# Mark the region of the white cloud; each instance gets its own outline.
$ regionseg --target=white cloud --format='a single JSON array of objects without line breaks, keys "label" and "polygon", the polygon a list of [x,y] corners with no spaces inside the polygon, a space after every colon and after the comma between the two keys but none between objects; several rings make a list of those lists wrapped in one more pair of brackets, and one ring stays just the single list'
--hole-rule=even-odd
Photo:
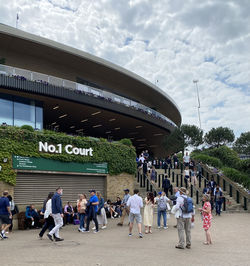
[{"label": "white cloud", "polygon": [[113,62],[134,72],[154,83],[158,80],[157,85],[169,94],[178,104],[182,113],[183,123],[198,124],[196,91],[193,80],[198,79],[198,83],[201,101],[201,115],[202,127],[206,131],[213,127],[222,126],[230,126],[238,136],[242,132],[250,130],[250,55],[249,51],[250,43],[250,2],[246,0],[217,1],[181,0],[170,1],[154,0],[102,0],[98,1],[80,0],[10,0],[0,2],[0,22],[10,25],[15,27],[16,12],[20,13],[19,28],[23,30],[49,38],[83,50]]}]

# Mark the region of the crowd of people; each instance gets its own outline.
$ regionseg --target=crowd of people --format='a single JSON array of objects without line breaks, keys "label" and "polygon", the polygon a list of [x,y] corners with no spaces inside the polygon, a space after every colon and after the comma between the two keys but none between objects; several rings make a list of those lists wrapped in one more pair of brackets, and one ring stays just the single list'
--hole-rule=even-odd
[{"label": "crowd of people", "polygon": [[137,156],[136,160],[138,169],[147,167],[148,170],[152,169],[153,166],[155,170],[156,169],[173,169],[171,168],[177,169],[180,167],[179,163],[179,159],[177,155],[177,154],[170,155],[165,158],[152,158],[149,154],[148,150],[144,150],[146,151],[142,151],[139,156]]}]

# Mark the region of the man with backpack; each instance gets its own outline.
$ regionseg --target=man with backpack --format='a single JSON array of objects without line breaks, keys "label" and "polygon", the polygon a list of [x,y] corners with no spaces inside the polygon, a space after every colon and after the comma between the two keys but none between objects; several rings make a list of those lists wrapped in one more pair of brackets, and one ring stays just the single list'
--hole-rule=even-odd
[{"label": "man with backpack", "polygon": [[159,192],[157,197],[155,199],[156,204],[157,202],[158,209],[157,207],[157,212],[158,216],[157,217],[158,229],[162,228],[161,227],[161,216],[163,216],[163,219],[164,229],[167,229],[167,203],[171,201],[166,197],[166,196],[164,192]]},{"label": "man with backpack", "polygon": [[194,222],[194,210],[192,198],[191,198],[187,196],[188,192],[184,187],[179,188],[180,195],[177,199],[176,206],[179,210],[179,216],[177,219],[177,226],[178,232],[179,242],[175,247],[179,249],[184,249],[185,243],[184,236],[184,232],[185,230],[186,238],[186,248],[189,249],[191,248],[191,222]]}]

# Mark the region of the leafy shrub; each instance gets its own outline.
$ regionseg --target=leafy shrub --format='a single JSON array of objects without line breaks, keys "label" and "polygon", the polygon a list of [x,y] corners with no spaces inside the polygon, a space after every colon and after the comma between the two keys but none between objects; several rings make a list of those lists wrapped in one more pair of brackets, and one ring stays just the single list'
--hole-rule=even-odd
[{"label": "leafy shrub", "polygon": [[231,168],[223,168],[222,170],[225,176],[229,178],[233,181],[243,185],[246,188],[250,189],[250,177],[249,177],[246,175],[235,169]]},{"label": "leafy shrub", "polygon": [[131,146],[132,146],[132,141],[130,139],[126,138],[123,139],[122,138],[119,142],[124,145]]},{"label": "leafy shrub", "polygon": [[221,161],[217,158],[209,156],[210,155],[202,154],[196,154],[196,153],[191,155],[193,159],[200,161],[209,165],[217,168],[221,168],[223,165]]},{"label": "leafy shrub", "polygon": [[239,169],[239,170],[244,172],[250,175],[250,159],[245,159],[247,160],[239,160],[239,161],[237,169]]},{"label": "leafy shrub", "polygon": [[27,130],[33,132],[34,130],[32,126],[28,125],[24,125],[20,127],[22,128],[21,129]]},{"label": "leafy shrub", "polygon": [[208,150],[205,152],[210,156],[218,158],[225,166],[226,166],[234,168],[237,168],[239,161],[240,160],[236,152],[228,147],[226,146],[221,146],[221,147]]}]

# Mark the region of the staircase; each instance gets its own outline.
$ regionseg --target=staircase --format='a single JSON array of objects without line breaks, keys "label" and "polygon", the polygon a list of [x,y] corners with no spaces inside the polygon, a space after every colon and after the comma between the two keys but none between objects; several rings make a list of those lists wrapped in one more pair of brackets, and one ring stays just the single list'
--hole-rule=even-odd
[{"label": "staircase", "polygon": [[[148,192],[153,192],[156,196],[160,190],[162,192],[162,183],[166,174],[168,175],[171,184],[173,188],[178,187],[185,186],[184,177],[182,173],[182,169],[167,169],[165,174],[165,169],[156,169],[157,173],[157,181],[153,185],[150,181],[150,175],[146,176],[142,174],[142,173],[138,171],[135,178],[135,182],[134,187],[140,191],[140,196],[144,199]],[[211,179],[212,175],[206,174],[206,177],[202,175],[200,179],[198,179],[198,183],[196,186],[192,185],[188,188],[189,192],[189,196],[193,198],[195,205],[201,206],[202,202],[203,189]],[[235,199],[232,194],[231,189],[229,194],[228,191],[223,189],[223,195],[225,199],[222,206],[224,212],[228,212],[232,213],[237,212],[246,212],[245,206]],[[202,174],[205,174],[207,170],[204,166]],[[225,188],[225,184],[223,180],[223,184]],[[171,190],[170,193],[171,195]]]}]

